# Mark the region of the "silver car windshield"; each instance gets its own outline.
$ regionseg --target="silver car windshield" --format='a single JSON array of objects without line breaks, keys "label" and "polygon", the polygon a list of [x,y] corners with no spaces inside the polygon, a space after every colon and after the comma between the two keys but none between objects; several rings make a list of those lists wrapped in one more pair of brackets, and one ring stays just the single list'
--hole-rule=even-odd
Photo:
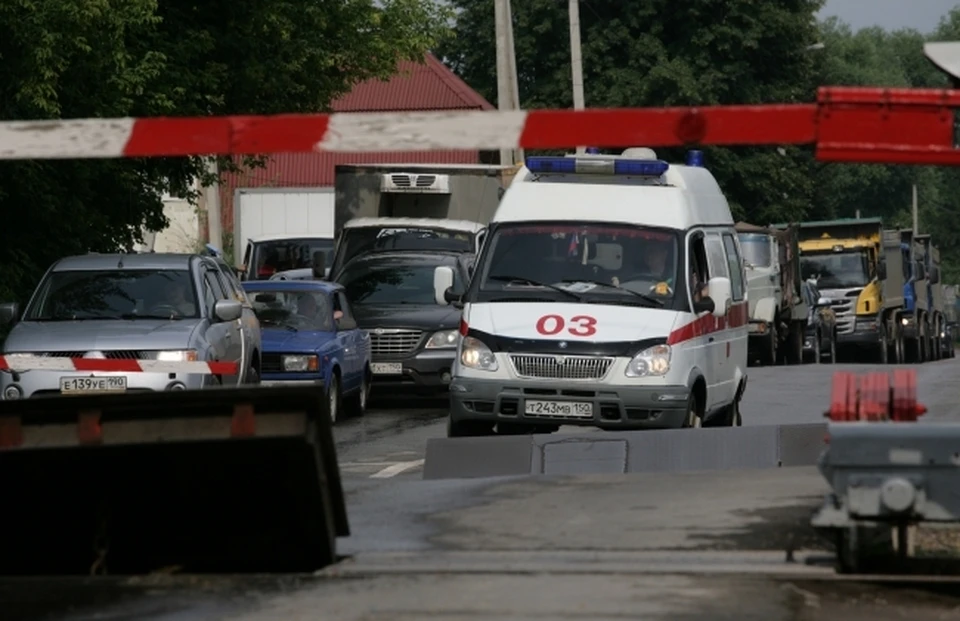
[{"label": "silver car windshield", "polygon": [[51,272],[42,284],[38,294],[24,314],[25,321],[60,321],[151,318],[175,319],[200,317],[196,292],[189,270],[124,269],[120,270],[80,270]]}]

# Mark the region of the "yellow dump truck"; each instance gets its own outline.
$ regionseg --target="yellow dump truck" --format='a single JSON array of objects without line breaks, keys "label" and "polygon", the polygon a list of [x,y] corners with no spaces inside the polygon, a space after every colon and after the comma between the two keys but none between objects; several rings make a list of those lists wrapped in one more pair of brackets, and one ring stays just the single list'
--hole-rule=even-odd
[{"label": "yellow dump truck", "polygon": [[899,231],[885,231],[879,217],[801,223],[799,240],[802,278],[815,280],[822,296],[830,300],[838,322],[837,343],[846,350],[855,347],[870,350],[882,365],[903,360],[903,339],[900,332],[901,316],[904,311],[904,270]]}]

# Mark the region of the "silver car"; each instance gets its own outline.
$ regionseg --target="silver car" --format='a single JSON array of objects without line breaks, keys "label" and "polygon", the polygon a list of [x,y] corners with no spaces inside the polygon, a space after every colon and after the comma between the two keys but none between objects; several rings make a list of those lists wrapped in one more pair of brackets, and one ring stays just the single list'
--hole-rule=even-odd
[{"label": "silver car", "polygon": [[0,372],[0,398],[8,400],[78,392],[186,390],[221,384],[259,383],[261,336],[259,322],[235,275],[223,269],[219,259],[195,254],[93,254],[63,258],[49,269],[21,315],[17,304],[0,304],[0,321],[14,324],[3,346],[5,356],[19,354],[32,362],[53,358],[88,358],[190,362],[236,362],[236,374],[217,375],[188,372],[94,372],[31,370]]}]

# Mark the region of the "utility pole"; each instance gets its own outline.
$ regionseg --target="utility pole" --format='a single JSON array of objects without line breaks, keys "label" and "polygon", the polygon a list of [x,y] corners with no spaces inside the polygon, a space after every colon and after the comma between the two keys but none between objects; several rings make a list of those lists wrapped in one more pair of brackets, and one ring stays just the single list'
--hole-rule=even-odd
[{"label": "utility pole", "polygon": [[[511,93],[511,109],[516,110],[520,110],[519,92],[518,75],[516,65],[516,57],[511,2],[507,0],[506,4],[507,20],[507,45],[508,67],[510,79]],[[513,158],[510,164],[522,162],[525,158],[523,149],[516,149],[513,154]]]},{"label": "utility pole", "polygon": [[[569,0],[569,19],[572,75],[572,85],[574,105],[574,110],[584,110],[584,100],[582,66],[579,9],[579,0]],[[585,146],[578,146],[576,151],[578,155],[584,154],[586,150]]]},{"label": "utility pole", "polygon": [[[515,74],[515,57],[513,47],[510,0],[495,0],[496,54],[497,65],[498,109],[504,111],[518,109],[517,101],[518,97],[515,92],[516,79]],[[517,162],[513,148],[501,148],[500,153],[500,159],[501,165],[511,165]]]},{"label": "utility pole", "polygon": [[918,199],[918,193],[916,183],[912,187],[912,223],[913,235],[914,237],[919,234]]},{"label": "utility pole", "polygon": [[219,176],[218,163],[215,157],[207,161],[207,173],[217,176],[215,182],[204,189],[207,216],[209,243],[221,251],[223,251],[222,243],[221,216],[219,189]]}]

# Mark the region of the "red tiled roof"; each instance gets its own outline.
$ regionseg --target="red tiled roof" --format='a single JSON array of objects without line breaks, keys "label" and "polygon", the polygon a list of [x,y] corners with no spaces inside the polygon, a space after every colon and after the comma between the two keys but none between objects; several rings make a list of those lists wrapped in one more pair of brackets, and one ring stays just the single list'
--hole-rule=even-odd
[{"label": "red tiled roof", "polygon": [[332,107],[335,112],[373,112],[475,109],[490,110],[494,107],[431,54],[427,54],[424,63],[400,61],[397,74],[388,80],[371,79],[357,84],[348,94],[333,102]]}]

